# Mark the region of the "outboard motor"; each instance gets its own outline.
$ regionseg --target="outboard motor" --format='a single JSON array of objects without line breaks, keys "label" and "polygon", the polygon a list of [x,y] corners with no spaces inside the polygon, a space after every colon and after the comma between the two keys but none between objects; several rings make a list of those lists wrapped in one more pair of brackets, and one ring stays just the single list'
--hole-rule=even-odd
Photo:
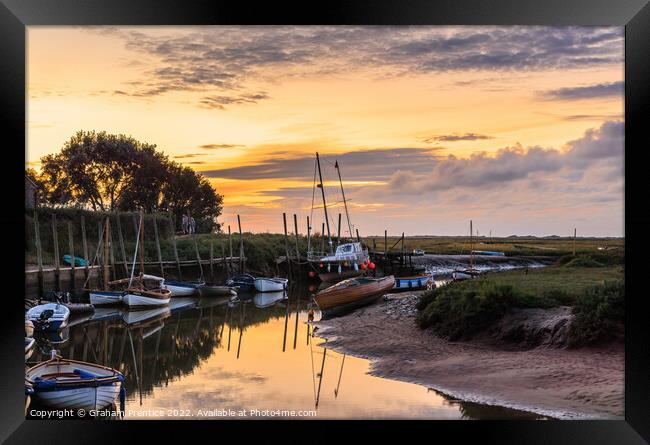
[{"label": "outboard motor", "polygon": [[36,330],[48,330],[50,323],[50,319],[54,314],[54,310],[50,309],[42,311],[38,319],[32,321]]}]

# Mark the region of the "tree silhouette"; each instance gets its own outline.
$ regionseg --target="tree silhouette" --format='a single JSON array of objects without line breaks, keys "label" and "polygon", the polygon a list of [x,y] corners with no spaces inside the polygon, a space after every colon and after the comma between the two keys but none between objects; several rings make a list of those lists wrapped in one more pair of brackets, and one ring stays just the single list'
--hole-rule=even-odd
[{"label": "tree silhouette", "polygon": [[171,211],[178,217],[187,211],[198,220],[203,219],[202,229],[211,229],[216,223],[216,217],[221,214],[223,198],[216,192],[207,179],[190,168],[181,166],[156,149],[156,145],[140,142],[129,136],[109,134],[105,132],[89,132],[79,131],[66,142],[61,152],[44,156],[41,160],[42,170],[37,179],[44,189],[46,202],[55,206],[70,206],[90,208],[96,211],[132,211],[143,207],[147,212]]}]

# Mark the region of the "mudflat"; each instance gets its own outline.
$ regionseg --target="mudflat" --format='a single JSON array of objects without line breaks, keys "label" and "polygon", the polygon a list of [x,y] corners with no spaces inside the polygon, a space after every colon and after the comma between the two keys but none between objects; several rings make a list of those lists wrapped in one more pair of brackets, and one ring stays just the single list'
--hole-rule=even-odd
[{"label": "mudflat", "polygon": [[373,305],[359,309],[348,315],[316,323],[316,335],[325,339],[329,348],[371,360],[372,375],[420,384],[463,400],[513,408],[562,419],[624,419],[624,346],[621,342],[599,347],[571,349],[554,346],[540,346],[532,348],[517,348],[512,345],[478,339],[464,342],[451,342],[437,336],[430,330],[421,330],[416,324],[418,293],[389,295],[387,300],[382,299]]}]

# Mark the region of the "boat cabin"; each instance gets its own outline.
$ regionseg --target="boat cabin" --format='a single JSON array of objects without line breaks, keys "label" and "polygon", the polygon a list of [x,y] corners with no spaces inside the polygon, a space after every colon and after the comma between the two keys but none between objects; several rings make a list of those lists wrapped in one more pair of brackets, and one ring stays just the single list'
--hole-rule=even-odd
[{"label": "boat cabin", "polygon": [[367,250],[364,250],[360,242],[350,243],[342,244],[338,246],[334,255],[326,256],[320,259],[320,261],[327,262],[348,261],[363,260],[367,259],[368,255]]}]

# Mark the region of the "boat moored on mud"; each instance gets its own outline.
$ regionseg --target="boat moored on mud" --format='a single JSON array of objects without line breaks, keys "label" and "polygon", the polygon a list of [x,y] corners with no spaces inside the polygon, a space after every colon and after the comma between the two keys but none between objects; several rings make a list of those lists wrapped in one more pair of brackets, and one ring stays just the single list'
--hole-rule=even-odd
[{"label": "boat moored on mud", "polygon": [[314,298],[324,317],[327,317],[348,311],[361,306],[366,305],[371,303],[393,288],[395,281],[395,277],[391,275],[383,278],[361,277],[353,278],[342,281],[319,292]]}]

